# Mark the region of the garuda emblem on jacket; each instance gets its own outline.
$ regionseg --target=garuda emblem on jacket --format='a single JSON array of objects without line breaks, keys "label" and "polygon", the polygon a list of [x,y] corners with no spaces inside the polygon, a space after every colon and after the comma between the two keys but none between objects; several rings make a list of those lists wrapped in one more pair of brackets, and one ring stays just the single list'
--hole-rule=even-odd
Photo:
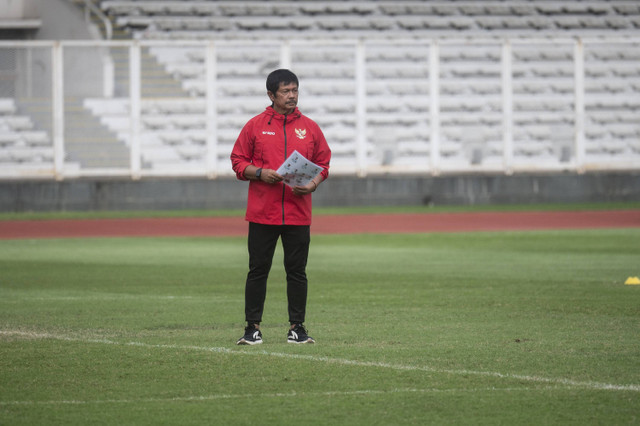
[{"label": "garuda emblem on jacket", "polygon": [[295,129],[296,136],[300,139],[304,139],[306,136],[306,129]]}]

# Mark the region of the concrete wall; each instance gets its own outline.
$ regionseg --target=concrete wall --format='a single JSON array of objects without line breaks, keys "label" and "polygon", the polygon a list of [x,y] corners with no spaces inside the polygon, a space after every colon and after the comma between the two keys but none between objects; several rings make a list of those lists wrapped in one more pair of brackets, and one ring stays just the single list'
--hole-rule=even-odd
[{"label": "concrete wall", "polygon": [[[69,47],[64,49],[64,90],[65,96],[78,97],[95,97],[103,95],[103,64],[109,49],[90,47]],[[99,31],[85,20],[83,8],[66,0],[42,0],[40,7],[42,14],[42,28],[34,35],[37,40],[85,40],[100,39]],[[46,76],[46,80],[50,80],[50,76]]]},{"label": "concrete wall", "polygon": [[[640,172],[623,173],[605,172],[584,174],[535,174],[508,176],[500,174],[492,175],[428,176],[374,176],[366,178],[346,177],[332,177],[321,185],[320,189],[314,196],[315,206],[436,205],[470,205],[624,201],[640,201]],[[217,209],[244,208],[246,201],[247,183],[230,178],[212,180],[202,179],[145,179],[138,181],[123,179],[84,179],[61,181],[0,181],[0,212],[49,211],[134,210],[182,209]]]},{"label": "concrete wall", "polygon": [[0,19],[29,19],[40,18],[40,13],[38,7],[38,1],[45,1],[43,0],[0,0]]},{"label": "concrete wall", "polygon": [[95,38],[91,32],[85,19],[83,9],[67,0],[41,0],[39,6],[42,22],[42,26],[36,34],[35,38],[39,40],[90,40]]}]

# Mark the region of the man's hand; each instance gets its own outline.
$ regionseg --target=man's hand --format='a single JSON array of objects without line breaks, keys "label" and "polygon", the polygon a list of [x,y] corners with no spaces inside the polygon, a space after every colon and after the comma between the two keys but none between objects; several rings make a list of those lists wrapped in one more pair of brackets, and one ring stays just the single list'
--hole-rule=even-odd
[{"label": "man's hand", "polygon": [[314,181],[310,181],[306,186],[296,186],[292,188],[294,194],[300,196],[309,194],[315,191],[317,187],[317,186]]},{"label": "man's hand", "polygon": [[272,184],[280,182],[284,179],[283,176],[279,175],[275,170],[269,169],[262,169],[260,180],[266,183],[271,184]]}]

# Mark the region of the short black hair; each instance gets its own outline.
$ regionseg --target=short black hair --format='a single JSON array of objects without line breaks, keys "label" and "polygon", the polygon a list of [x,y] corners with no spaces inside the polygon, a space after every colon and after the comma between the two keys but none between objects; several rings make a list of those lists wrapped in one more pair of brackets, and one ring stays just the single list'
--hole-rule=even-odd
[{"label": "short black hair", "polygon": [[298,87],[299,85],[298,78],[293,72],[287,69],[279,69],[270,73],[267,78],[266,82],[266,86],[267,90],[275,95],[281,84],[281,83],[286,85],[291,83],[295,83]]}]

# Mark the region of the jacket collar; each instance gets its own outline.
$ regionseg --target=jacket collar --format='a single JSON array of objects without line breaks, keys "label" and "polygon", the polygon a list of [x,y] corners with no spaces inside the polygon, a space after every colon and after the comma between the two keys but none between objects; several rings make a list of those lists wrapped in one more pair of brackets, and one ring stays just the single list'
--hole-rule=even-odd
[{"label": "jacket collar", "polygon": [[[275,119],[277,120],[284,121],[285,115],[281,114],[280,114],[273,109],[273,107],[269,106],[265,109],[265,113],[271,118],[269,119]],[[285,116],[288,118],[298,118],[302,115],[298,108],[296,107],[292,113]]]}]

